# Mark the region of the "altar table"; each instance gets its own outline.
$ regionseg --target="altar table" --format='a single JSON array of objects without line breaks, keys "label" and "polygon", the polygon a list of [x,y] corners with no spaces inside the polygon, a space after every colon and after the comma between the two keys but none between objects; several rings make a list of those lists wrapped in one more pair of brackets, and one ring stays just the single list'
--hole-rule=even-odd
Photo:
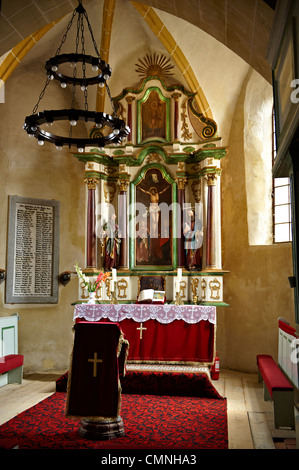
[{"label": "altar table", "polygon": [[119,323],[129,343],[128,362],[151,362],[149,361],[168,363],[175,362],[209,364],[213,364],[215,353],[216,325],[216,307],[212,306],[165,304],[161,305],[143,304],[79,304],[75,306],[74,317],[75,322],[84,321],[110,321]]}]

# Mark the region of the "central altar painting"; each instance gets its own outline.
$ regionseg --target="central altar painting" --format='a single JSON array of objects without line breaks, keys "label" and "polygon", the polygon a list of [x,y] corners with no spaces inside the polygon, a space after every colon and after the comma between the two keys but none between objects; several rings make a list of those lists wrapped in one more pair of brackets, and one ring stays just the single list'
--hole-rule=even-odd
[{"label": "central altar painting", "polygon": [[142,172],[140,181],[136,185],[132,185],[135,190],[136,211],[135,215],[136,219],[135,256],[135,266],[146,266],[150,265],[157,266],[173,266],[172,248],[173,234],[173,215],[171,209],[173,197],[172,185],[163,174],[160,168],[154,167]]}]

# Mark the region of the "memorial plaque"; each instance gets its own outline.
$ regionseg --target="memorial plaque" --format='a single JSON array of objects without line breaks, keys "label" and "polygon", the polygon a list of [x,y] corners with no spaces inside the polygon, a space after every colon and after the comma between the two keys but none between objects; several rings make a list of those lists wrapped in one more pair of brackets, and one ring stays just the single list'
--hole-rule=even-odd
[{"label": "memorial plaque", "polygon": [[9,196],[9,221],[7,267],[6,298],[6,303],[58,303],[58,276],[59,254],[59,201],[26,198],[15,196]]}]

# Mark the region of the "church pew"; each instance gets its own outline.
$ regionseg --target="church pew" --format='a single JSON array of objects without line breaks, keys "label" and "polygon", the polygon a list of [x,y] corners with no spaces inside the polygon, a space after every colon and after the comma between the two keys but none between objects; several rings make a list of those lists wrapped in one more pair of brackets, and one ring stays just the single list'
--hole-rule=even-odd
[{"label": "church pew", "polygon": [[13,354],[0,357],[0,386],[13,383],[22,383],[23,371],[23,366],[24,356],[19,354]]},{"label": "church pew", "polygon": [[275,428],[286,428],[295,429],[294,411],[294,392],[293,387],[283,373],[279,367],[270,355],[257,355],[258,376],[259,382],[263,382],[264,392],[264,398],[266,401],[273,400],[274,408],[274,418]]}]

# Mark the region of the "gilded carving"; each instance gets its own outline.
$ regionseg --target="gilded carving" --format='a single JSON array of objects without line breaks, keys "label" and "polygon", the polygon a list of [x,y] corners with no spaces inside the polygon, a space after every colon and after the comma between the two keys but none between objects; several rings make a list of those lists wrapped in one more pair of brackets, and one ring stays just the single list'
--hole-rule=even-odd
[{"label": "gilded carving", "polygon": [[171,95],[174,100],[174,101],[178,101],[178,100],[181,95],[180,93],[176,92]]},{"label": "gilded carving", "polygon": [[173,75],[172,70],[175,67],[171,63],[170,59],[166,57],[166,56],[162,54],[160,55],[154,52],[155,53],[147,54],[142,58],[138,58],[138,63],[134,65],[136,65],[136,72],[140,74],[138,75],[143,78],[150,77],[154,77],[156,76],[162,79],[165,79]]},{"label": "gilded carving", "polygon": [[85,299],[89,298],[89,296],[88,292],[85,288],[85,284],[82,282],[81,284],[80,282],[81,293],[80,298]]},{"label": "gilded carving", "polygon": [[202,279],[201,282],[201,289],[202,293],[201,296],[202,300],[205,300],[206,298],[206,290],[207,284],[205,279]]},{"label": "gilded carving", "polygon": [[221,285],[219,281],[216,278],[209,282],[210,292],[210,298],[214,300],[219,300],[220,298],[220,291]]},{"label": "gilded carving", "polygon": [[104,172],[106,173],[104,174],[111,175],[112,175],[116,173],[117,171],[115,167],[105,167]]},{"label": "gilded carving", "polygon": [[86,183],[89,190],[90,189],[96,189],[96,184],[98,184],[99,179],[94,177],[89,177],[91,178],[86,178],[84,179],[84,183]]},{"label": "gilded carving", "polygon": [[109,181],[105,181],[103,186],[105,202],[108,203],[112,203],[114,196],[116,192],[116,184],[113,182]]},{"label": "gilded carving", "polygon": [[187,182],[187,178],[176,178],[175,180],[177,184],[179,190],[181,189],[185,189],[185,187]]},{"label": "gilded carving", "polygon": [[192,185],[191,183],[191,188],[195,202],[198,203],[201,201],[201,180],[199,179],[197,180],[193,180]]},{"label": "gilded carving", "polygon": [[215,185],[215,181],[217,178],[217,177],[216,173],[209,173],[211,174],[207,174],[206,173],[205,178],[207,181],[208,186],[213,186]]},{"label": "gilded carving", "polygon": [[125,173],[127,170],[127,166],[124,164],[119,164],[119,173]]},{"label": "gilded carving", "polygon": [[120,186],[120,191],[125,191],[126,193],[129,184],[129,180],[121,179],[117,181]]},{"label": "gilded carving", "polygon": [[157,153],[155,152],[150,153],[147,157],[146,162],[147,163],[160,162],[162,161],[163,163],[163,160],[161,156]]},{"label": "gilded carving", "polygon": [[181,298],[186,298],[186,291],[185,293],[187,285],[186,281],[181,281],[180,284],[180,292]]},{"label": "gilded carving", "polygon": [[185,171],[185,162],[178,162],[177,167],[177,171],[182,172],[180,171]]},{"label": "gilded carving", "polygon": [[122,278],[117,282],[118,292],[118,297],[121,298],[127,298],[128,296],[127,290],[128,288],[128,283],[126,279]]},{"label": "gilded carving", "polygon": [[186,102],[185,100],[185,103],[182,104],[181,109],[182,109],[181,116],[182,125],[181,128],[182,134],[181,134],[183,139],[185,140],[189,140],[192,138],[192,134],[189,130],[187,122],[187,121]]},{"label": "gilded carving", "polygon": [[128,104],[132,104],[132,103],[135,99],[135,97],[131,96],[126,96],[125,98]]},{"label": "gilded carving", "polygon": [[198,298],[197,291],[199,283],[199,279],[197,278],[192,278],[191,281],[191,286],[192,300],[196,303]]}]

